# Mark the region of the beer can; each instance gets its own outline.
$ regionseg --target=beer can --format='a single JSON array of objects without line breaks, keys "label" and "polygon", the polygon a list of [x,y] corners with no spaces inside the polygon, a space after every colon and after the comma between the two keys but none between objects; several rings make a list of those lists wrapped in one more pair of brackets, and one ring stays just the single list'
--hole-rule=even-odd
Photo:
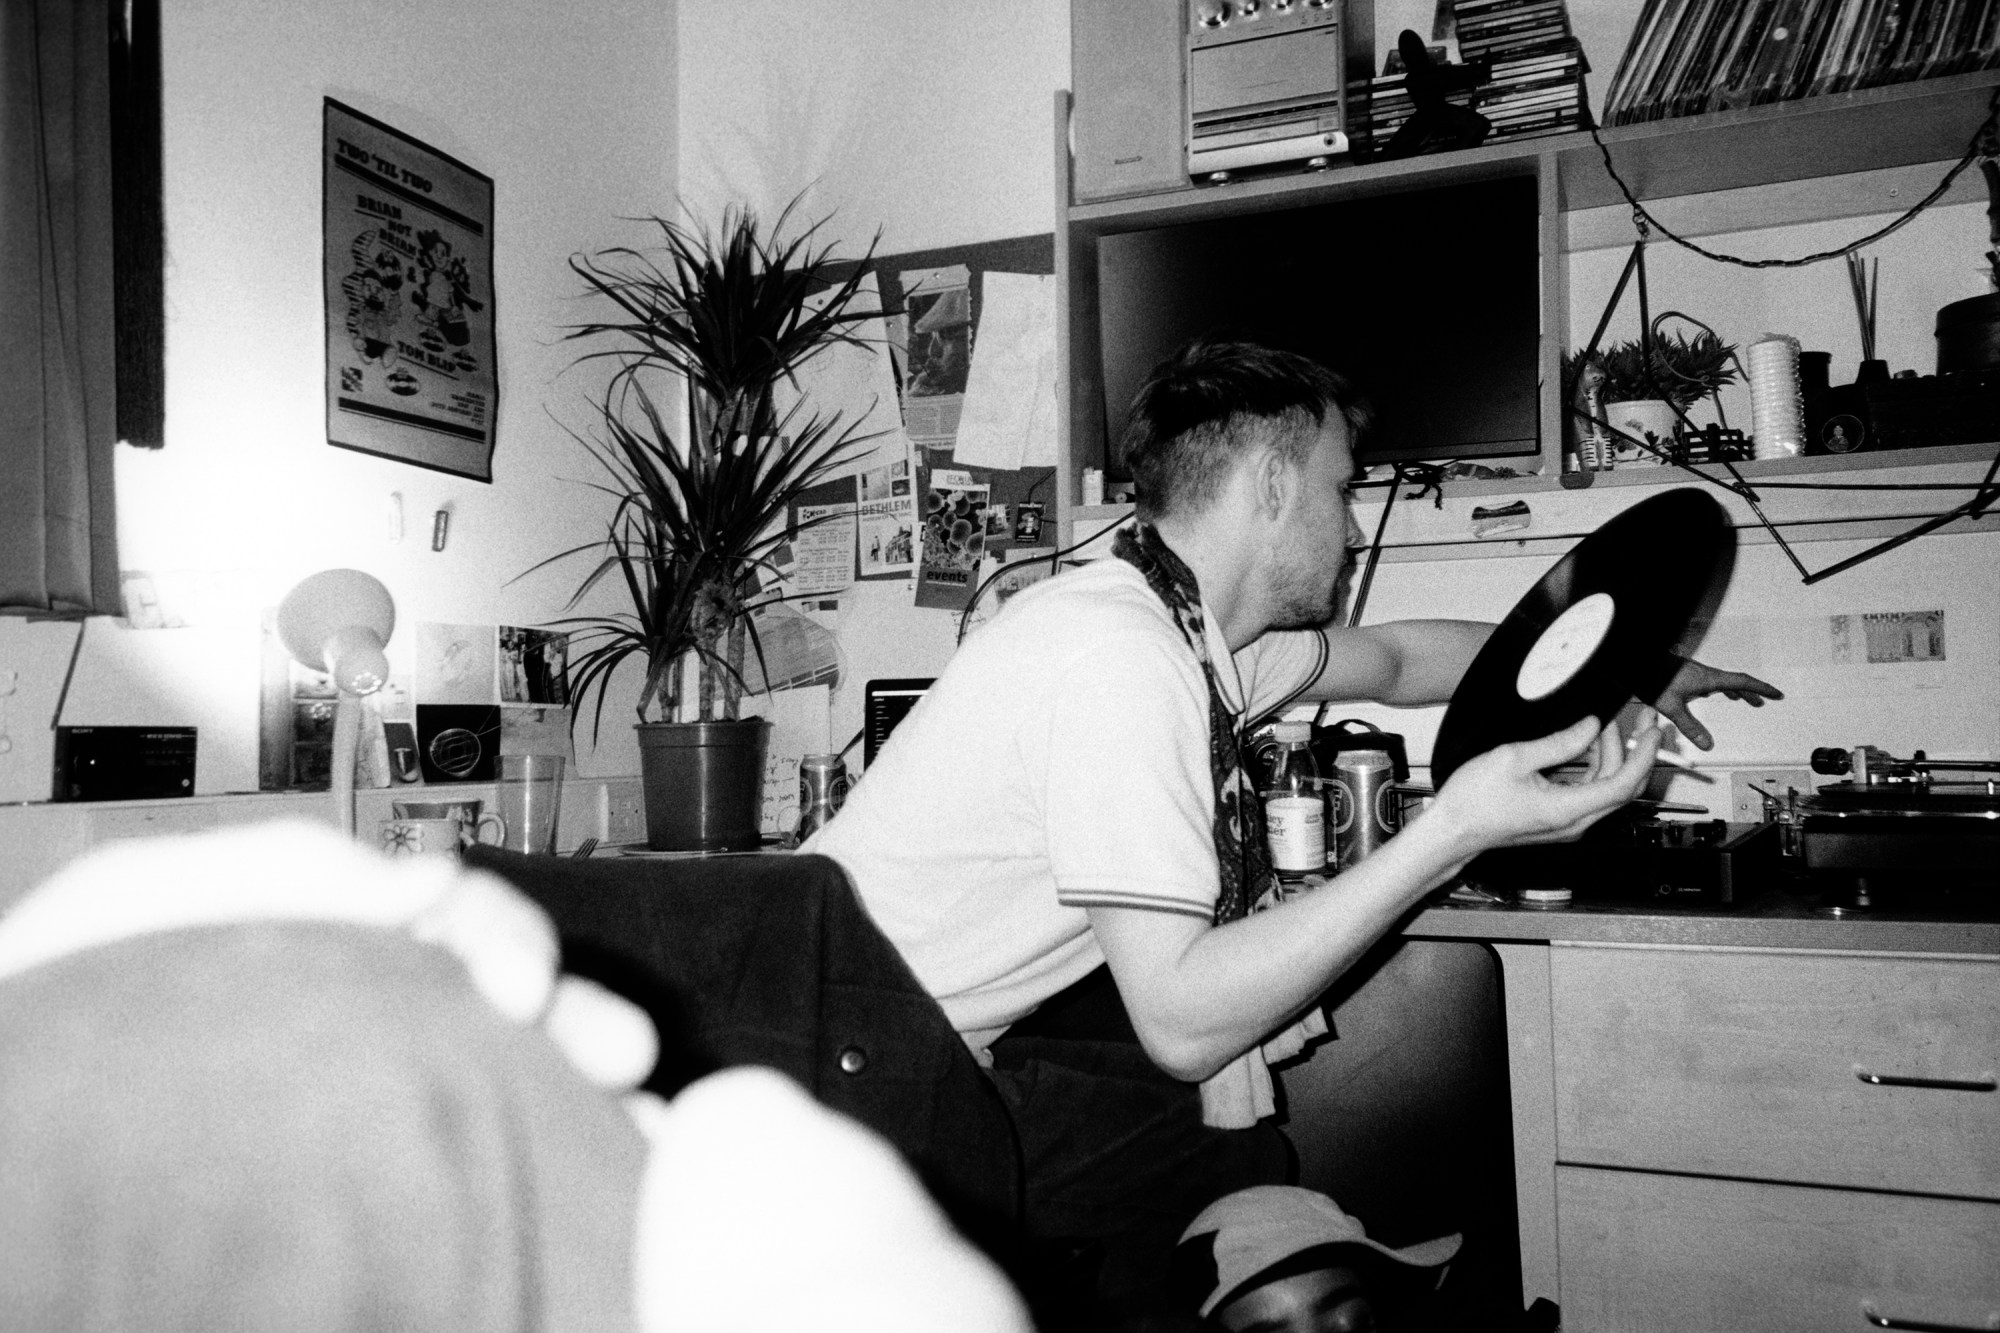
[{"label": "beer can", "polygon": [[799,820],[796,837],[800,843],[826,824],[841,807],[850,786],[844,760],[839,754],[810,754],[802,757],[799,767]]},{"label": "beer can", "polygon": [[1383,844],[1400,826],[1400,806],[1395,784],[1393,761],[1386,750],[1355,749],[1340,751],[1333,766],[1331,827],[1334,834],[1336,865],[1343,870],[1359,863]]}]

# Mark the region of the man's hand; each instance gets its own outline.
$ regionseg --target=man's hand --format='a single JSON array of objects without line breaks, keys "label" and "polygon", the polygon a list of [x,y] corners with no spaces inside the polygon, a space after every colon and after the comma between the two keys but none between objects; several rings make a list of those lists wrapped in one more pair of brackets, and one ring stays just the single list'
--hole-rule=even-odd
[{"label": "man's hand", "polygon": [[[1603,816],[1633,800],[1647,783],[1660,741],[1657,719],[1647,714],[1628,745],[1615,725],[1603,725],[1588,716],[1565,730],[1540,739],[1500,746],[1467,762],[1451,775],[1425,819],[1444,816],[1465,844],[1468,856],[1495,847],[1574,840]],[[1590,758],[1582,781],[1557,783],[1546,771],[1589,754]]]},{"label": "man's hand", "polygon": [[1714,748],[1711,733],[1689,711],[1692,700],[1716,694],[1760,708],[1766,699],[1783,699],[1782,691],[1762,680],[1744,673],[1719,670],[1689,659],[1655,702],[1656,707],[1685,737],[1702,751]]}]

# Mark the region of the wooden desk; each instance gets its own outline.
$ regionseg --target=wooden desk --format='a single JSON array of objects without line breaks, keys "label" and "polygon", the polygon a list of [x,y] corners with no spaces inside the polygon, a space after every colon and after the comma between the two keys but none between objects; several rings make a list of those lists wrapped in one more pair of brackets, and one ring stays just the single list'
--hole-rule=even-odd
[{"label": "wooden desk", "polygon": [[1556,1299],[1568,1330],[1868,1329],[1868,1309],[1905,1327],[2000,1328],[2000,1091],[1988,1090],[2000,1068],[2000,923],[1827,918],[1803,901],[1774,898],[1736,910],[1431,908],[1411,919],[1405,938],[1489,944],[1500,960],[1523,1298]]}]

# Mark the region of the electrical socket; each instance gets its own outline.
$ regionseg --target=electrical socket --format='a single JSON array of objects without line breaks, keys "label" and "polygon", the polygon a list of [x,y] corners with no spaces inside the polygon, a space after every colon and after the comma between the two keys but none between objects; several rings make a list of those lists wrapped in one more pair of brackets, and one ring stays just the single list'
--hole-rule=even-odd
[{"label": "electrical socket", "polygon": [[1796,788],[1803,796],[1813,791],[1812,773],[1804,768],[1734,770],[1731,775],[1732,793],[1731,820],[1739,822],[1761,822],[1764,817],[1764,798],[1753,786],[1759,788],[1782,801],[1790,788]]},{"label": "electrical socket", "polygon": [[638,779],[611,779],[604,784],[602,836],[606,842],[616,845],[640,842],[647,837],[642,786]]}]

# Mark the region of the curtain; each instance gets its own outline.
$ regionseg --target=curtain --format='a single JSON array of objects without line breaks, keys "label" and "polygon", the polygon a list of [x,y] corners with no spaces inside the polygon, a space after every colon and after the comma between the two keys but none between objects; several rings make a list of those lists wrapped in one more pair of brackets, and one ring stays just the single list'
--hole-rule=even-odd
[{"label": "curtain", "polygon": [[[126,0],[0,0],[0,613],[115,613],[120,607],[111,464],[119,432],[118,224],[114,182],[114,126],[131,112],[129,76],[133,10]],[[127,285],[158,286],[159,268],[157,9],[150,64],[138,62],[151,87],[139,89],[139,102],[150,109],[150,131],[142,124],[138,150],[152,160],[150,244],[142,235],[133,253],[153,255],[150,281],[128,261]],[[144,394],[153,395],[149,443],[157,443],[159,377],[155,374],[126,408],[135,423],[145,418]],[[157,365],[160,340],[157,300],[146,342]]]}]

